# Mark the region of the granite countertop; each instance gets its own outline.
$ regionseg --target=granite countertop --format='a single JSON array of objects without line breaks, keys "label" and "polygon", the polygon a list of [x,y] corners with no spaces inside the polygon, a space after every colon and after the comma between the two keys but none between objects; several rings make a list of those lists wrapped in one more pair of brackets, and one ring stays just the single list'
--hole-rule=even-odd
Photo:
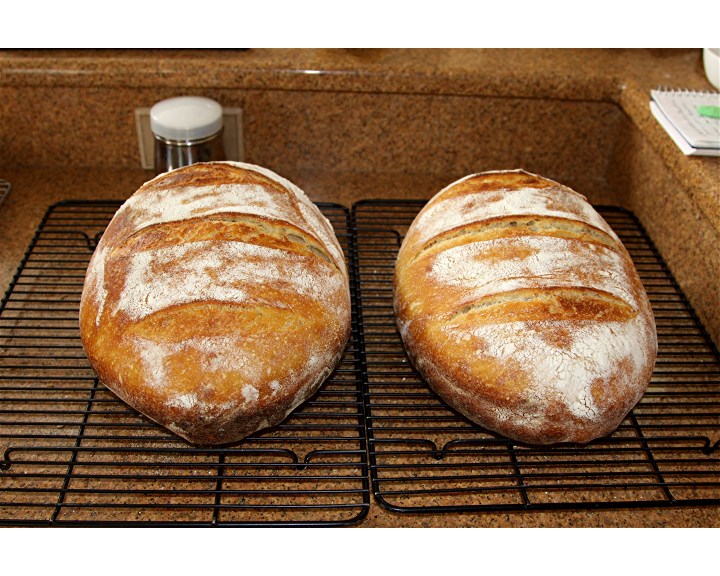
[{"label": "granite countertop", "polygon": [[[404,95],[430,95],[448,99],[475,97],[510,98],[532,102],[540,98],[572,102],[612,102],[631,120],[715,230],[720,232],[720,161],[715,158],[683,156],[651,115],[648,105],[650,89],[659,86],[704,90],[712,89],[703,72],[701,50],[634,49],[552,50],[414,50],[350,49],[282,50],[257,49],[200,51],[180,50],[0,50],[0,83],[6,96],[1,100],[0,167],[16,188],[3,210],[12,210],[15,203],[30,200],[22,186],[23,178],[42,178],[43,172],[73,174],[73,167],[123,171],[134,185],[152,176],[139,168],[134,121],[128,113],[121,123],[111,112],[113,102],[100,98],[112,95],[118,107],[126,105],[128,93],[175,94],[179,92],[211,93],[221,87],[226,100],[228,91],[272,91],[302,95],[311,92]],[[428,197],[448,178],[435,166],[411,170],[414,176],[425,176],[430,185],[423,189],[410,184],[410,196]],[[303,178],[298,172],[315,172],[318,178],[349,176],[351,188],[360,181],[357,166],[336,164],[325,170],[299,168],[288,176]],[[323,187],[307,189],[309,195],[349,203],[360,195],[333,187],[329,193]],[[380,178],[399,174],[381,165],[369,164],[359,167]],[[82,109],[82,102],[67,102],[68,95],[82,94],[85,101],[98,97],[100,109]],[[104,187],[80,185],[71,193],[78,196],[103,194]],[[399,194],[394,186],[386,186],[373,197]],[[268,160],[251,149],[246,154],[248,161]],[[13,242],[21,243],[28,238],[4,229]],[[248,129],[256,128],[257,122],[246,113]],[[119,197],[130,195],[132,189],[122,188]],[[6,285],[8,276],[0,276],[0,286]],[[54,93],[67,100],[51,101]],[[444,170],[453,176],[464,173]]]},{"label": "granite countertop", "polygon": [[[153,174],[139,167],[132,115],[110,115],[104,123],[69,112],[72,122],[61,117],[69,97],[109,107],[133,108],[181,91],[217,95],[232,103],[234,98],[246,106],[247,161],[283,168],[283,158],[293,159],[283,171],[315,200],[349,205],[364,198],[428,198],[467,168],[461,155],[441,166],[425,162],[421,148],[400,138],[392,141],[401,155],[417,155],[418,170],[368,169],[363,160],[373,149],[352,149],[340,132],[312,149],[317,153],[343,146],[355,157],[345,165],[341,159],[323,171],[307,152],[297,152],[286,142],[280,152],[258,135],[276,134],[256,101],[292,115],[293,98],[309,102],[333,102],[332,98],[347,98],[359,102],[382,95],[386,102],[421,103],[440,115],[453,113],[444,103],[458,107],[475,98],[519,101],[545,100],[599,109],[643,146],[643,157],[627,159],[628,167],[657,163],[672,181],[667,202],[679,202],[702,237],[702,249],[715,263],[720,232],[720,158],[686,158],[673,144],[648,111],[648,89],[661,85],[707,90],[712,88],[703,75],[700,50],[254,50],[242,51],[0,51],[0,89],[7,95],[0,103],[0,177],[12,182],[13,190],[0,207],[0,291],[5,291],[48,205],[66,199],[125,199]],[[504,513],[404,515],[388,512],[374,502],[361,526],[720,526],[720,511],[716,508],[695,508]],[[614,157],[597,169],[599,177],[569,172],[567,177],[591,188],[590,198],[619,202],[613,190],[616,181],[631,190],[655,186],[652,176],[636,174],[607,177]],[[633,209],[648,217],[651,234],[668,220],[664,212],[655,220],[647,200],[627,198]],[[710,310],[717,291],[717,279],[707,279],[697,289],[700,308]],[[359,132],[374,119],[347,114],[348,122],[359,122]],[[613,144],[619,159],[629,157],[622,145]],[[673,244],[660,250],[672,253]],[[720,334],[713,325],[710,334]]]}]

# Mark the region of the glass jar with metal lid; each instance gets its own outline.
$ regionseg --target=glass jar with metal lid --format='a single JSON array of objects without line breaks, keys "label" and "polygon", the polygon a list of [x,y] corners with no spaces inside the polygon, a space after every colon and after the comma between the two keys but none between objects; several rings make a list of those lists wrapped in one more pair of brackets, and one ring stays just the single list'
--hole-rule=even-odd
[{"label": "glass jar with metal lid", "polygon": [[154,167],[157,174],[195,163],[225,159],[222,137],[223,121],[223,113],[220,104],[209,98],[197,96],[181,96],[163,100],[155,104],[150,111],[150,122],[155,141]]}]

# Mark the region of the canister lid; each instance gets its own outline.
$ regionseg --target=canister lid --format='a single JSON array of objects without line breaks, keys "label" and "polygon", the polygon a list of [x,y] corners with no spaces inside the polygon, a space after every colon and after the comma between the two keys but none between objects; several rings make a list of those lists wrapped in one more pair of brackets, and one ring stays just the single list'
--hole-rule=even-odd
[{"label": "canister lid", "polygon": [[206,138],[218,132],[223,126],[222,108],[219,103],[209,98],[196,96],[182,96],[166,99],[156,103],[150,110],[150,122],[152,132],[158,137],[169,140],[183,141],[196,140]]}]

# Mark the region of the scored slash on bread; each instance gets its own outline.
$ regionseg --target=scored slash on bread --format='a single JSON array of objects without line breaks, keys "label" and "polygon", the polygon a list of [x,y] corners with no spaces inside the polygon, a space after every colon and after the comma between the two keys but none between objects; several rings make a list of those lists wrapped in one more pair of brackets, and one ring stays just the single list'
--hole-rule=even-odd
[{"label": "scored slash on bread", "polygon": [[405,236],[395,266],[394,303],[397,324],[410,358],[423,377],[448,404],[485,428],[526,443],[586,442],[612,432],[641,397],[651,378],[657,347],[654,319],[647,296],[628,253],[613,230],[581,195],[553,181],[520,170],[487,172],[466,177],[440,191],[419,213]]},{"label": "scored slash on bread", "polygon": [[135,409],[195,444],[223,444],[237,441],[258,430],[278,424],[317,390],[339,362],[350,334],[350,300],[348,275],[342,251],[331,225],[298,187],[268,170],[248,164],[227,162],[198,164],[166,173],[146,183],[120,208],[105,231],[90,262],[81,299],[80,322],[82,342],[93,367],[104,384]]}]

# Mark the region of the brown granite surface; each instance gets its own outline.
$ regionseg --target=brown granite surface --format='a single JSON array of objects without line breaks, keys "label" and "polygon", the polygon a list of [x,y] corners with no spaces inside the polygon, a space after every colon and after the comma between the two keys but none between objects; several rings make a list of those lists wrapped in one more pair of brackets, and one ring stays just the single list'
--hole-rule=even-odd
[{"label": "brown granite surface", "polygon": [[[133,111],[161,98],[182,93],[199,93],[244,110],[246,160],[274,169],[298,183],[313,200],[338,202],[347,206],[361,198],[428,198],[444,185],[468,173],[488,169],[521,167],[567,183],[596,202],[627,206],[639,216],[717,344],[720,340],[720,158],[685,158],[648,112],[648,89],[661,85],[710,90],[703,73],[699,49],[687,50],[260,50],[238,51],[0,51],[0,177],[10,181],[14,190],[0,207],[0,292],[4,292],[43,214],[51,203],[70,198],[126,198],[152,174],[140,169]],[[365,526],[720,526],[718,508],[667,509],[465,515],[405,515],[390,513],[373,503]]]}]

